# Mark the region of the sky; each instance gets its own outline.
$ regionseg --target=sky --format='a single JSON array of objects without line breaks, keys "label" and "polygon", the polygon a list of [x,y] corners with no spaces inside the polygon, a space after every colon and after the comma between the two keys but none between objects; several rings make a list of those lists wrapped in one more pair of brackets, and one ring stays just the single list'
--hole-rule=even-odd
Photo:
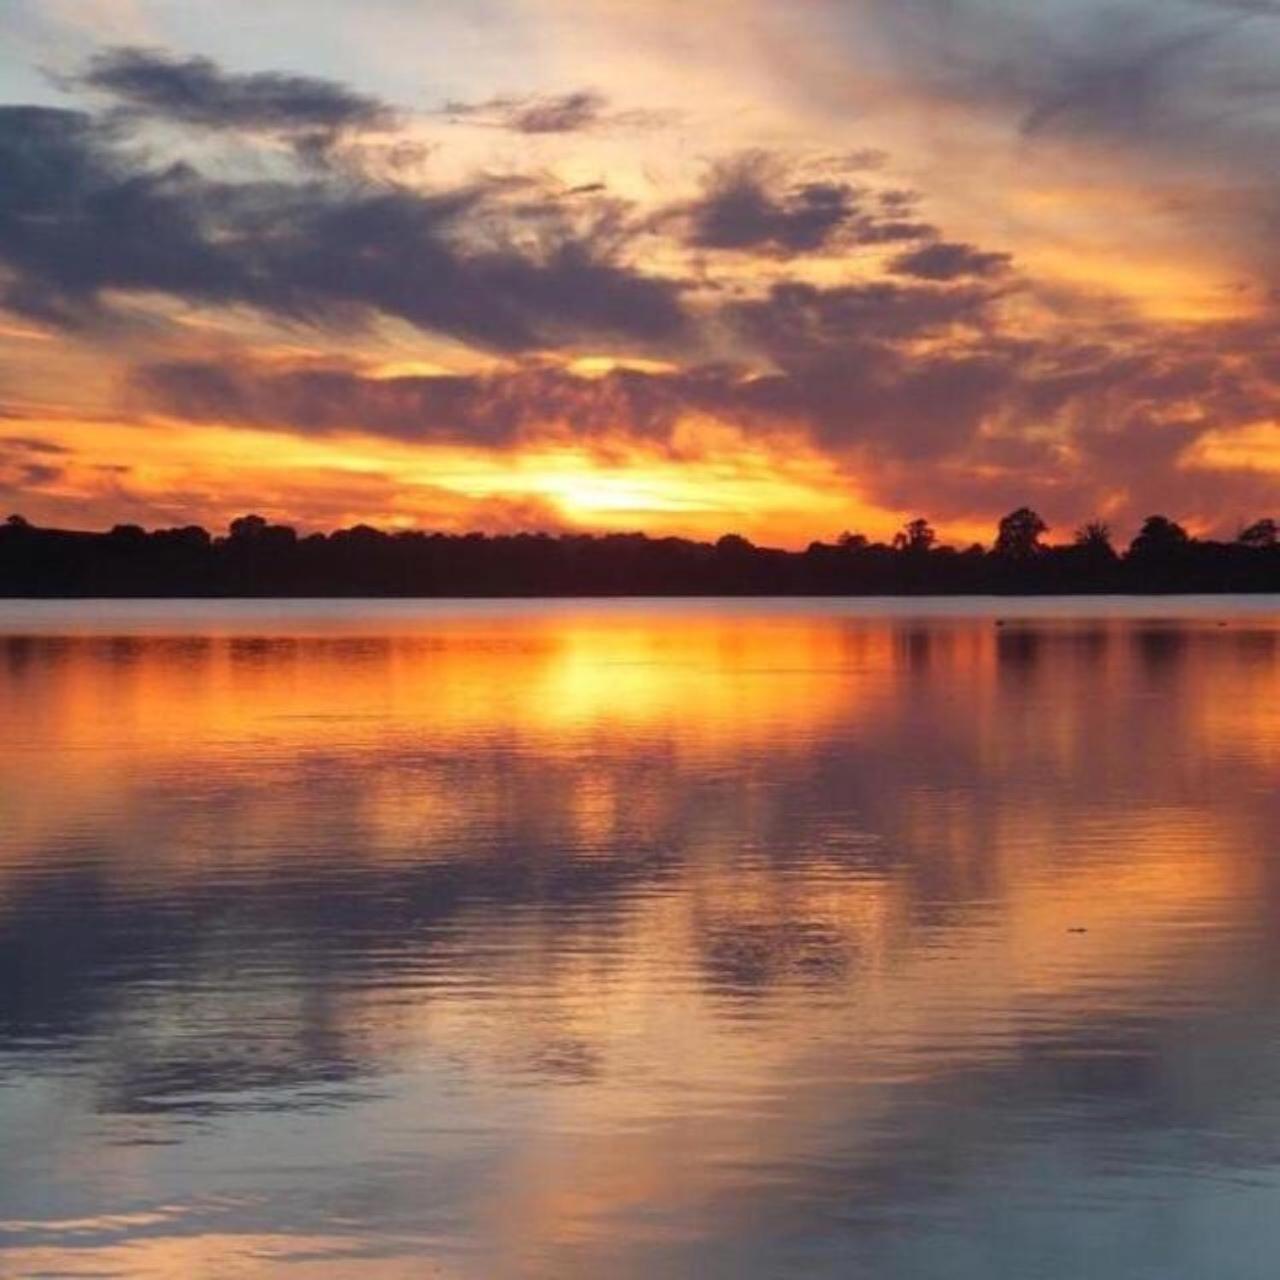
[{"label": "sky", "polygon": [[47,525],[224,525],[247,510],[309,530],[356,524],[452,531],[629,530],[799,546],[851,530],[882,538],[921,514],[953,542],[988,541],[1001,514],[1029,503],[1064,541],[1082,521],[1103,518],[1124,539],[1152,512],[1173,515],[1198,534],[1227,536],[1280,505],[1280,180],[1273,165],[1280,118],[1280,0],[702,0],[219,0],[4,0],[0,7],[0,506]]}]

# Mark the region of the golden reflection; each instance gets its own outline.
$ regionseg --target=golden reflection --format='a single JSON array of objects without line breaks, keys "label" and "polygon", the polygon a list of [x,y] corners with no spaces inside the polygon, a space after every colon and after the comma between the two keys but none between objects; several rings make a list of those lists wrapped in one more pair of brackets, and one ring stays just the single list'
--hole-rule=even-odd
[{"label": "golden reflection", "polygon": [[[317,1043],[401,1082],[352,1105],[346,1160],[376,1162],[458,1134],[440,1073],[465,1077],[476,1124],[503,1131],[481,1181],[467,1185],[460,1232],[484,1243],[484,1265],[458,1274],[643,1274],[611,1265],[623,1234],[631,1260],[696,1239],[710,1218],[745,1227],[760,1183],[830,1155],[872,1177],[890,1132],[907,1144],[928,1141],[941,1098],[1016,1075],[1028,1052],[1129,1034],[1133,1021],[1217,1007],[1240,953],[1266,924],[1270,876],[1264,859],[1239,856],[1260,840],[1256,799],[1275,762],[1279,635],[1273,623],[1048,622],[882,618],[808,606],[563,604],[409,607],[398,617],[264,634],[104,635],[0,640],[0,687],[12,730],[0,752],[0,785],[7,818],[0,913],[17,912],[67,832],[93,832],[95,886],[112,901],[194,902],[227,883],[281,954],[240,979],[248,934],[201,934],[199,1012],[180,989],[139,992],[125,1027],[103,1031],[111,1061],[181,1056],[188,1022],[302,1028],[272,1061],[304,1074]],[[253,1277],[282,1264],[325,1279],[346,1274],[343,1237],[257,1235],[228,1221],[159,1226],[155,1238],[99,1242],[84,1255],[138,1275],[213,1274],[209,1240]],[[406,1247],[450,1272],[450,1246],[425,1230]],[[297,929],[320,921],[338,960],[317,964]],[[65,1267],[68,1251],[34,1244],[13,1254],[31,1267]],[[360,1275],[406,1275],[392,1250],[360,1262]],[[112,1178],[145,1180],[149,1149],[137,1146]],[[201,1050],[239,1070],[237,1041]]]},{"label": "golden reflection", "polygon": [[[102,1246],[84,1245],[79,1249],[60,1246],[22,1247],[5,1250],[5,1263],[17,1276],[129,1276],[133,1280],[171,1280],[178,1275],[191,1280],[220,1280],[229,1275],[244,1277],[278,1274],[284,1269],[295,1280],[336,1280],[353,1273],[352,1242],[342,1235],[305,1235],[278,1233],[243,1234],[220,1232],[154,1239],[146,1235]],[[358,1274],[365,1280],[418,1280],[424,1274],[422,1256],[370,1257],[359,1255]],[[429,1274],[442,1280],[459,1280],[468,1273],[433,1261]],[[90,1221],[89,1230],[100,1231],[100,1225]]]},{"label": "golden reflection", "polygon": [[[650,602],[635,606],[564,605],[541,611],[433,609],[391,624],[398,634],[95,636],[5,639],[5,705],[14,729],[3,772],[12,821],[31,836],[66,819],[68,805],[95,814],[132,778],[196,759],[251,776],[255,761],[293,777],[311,760],[338,751],[358,767],[395,762],[398,753],[463,751],[499,730],[523,753],[575,769],[623,761],[643,746],[693,768],[770,766],[805,758],[824,739],[894,733],[904,690],[929,687],[957,706],[956,714],[931,720],[925,750],[960,751],[994,777],[1031,762],[1066,781],[1087,757],[1097,768],[1134,768],[1128,739],[1103,730],[1089,699],[1119,697],[1152,669],[1144,645],[1161,639],[1119,624],[1075,634],[998,631],[983,621],[938,627],[753,612],[751,605],[708,611]],[[1164,732],[1266,763],[1280,747],[1280,714],[1272,697],[1277,659],[1265,632],[1239,662],[1211,662],[1206,632],[1178,662],[1179,696],[1151,707]],[[450,797],[434,794],[434,779],[385,769],[366,779],[360,807],[375,828],[403,829],[423,813],[443,822]],[[944,810],[929,819],[903,808],[897,817],[912,838],[959,857],[963,831]],[[597,825],[622,805],[603,772],[575,790],[573,805],[585,823]],[[1232,634],[1214,643],[1248,647],[1250,636]],[[1034,700],[1012,718],[1009,706],[1029,693]]]}]

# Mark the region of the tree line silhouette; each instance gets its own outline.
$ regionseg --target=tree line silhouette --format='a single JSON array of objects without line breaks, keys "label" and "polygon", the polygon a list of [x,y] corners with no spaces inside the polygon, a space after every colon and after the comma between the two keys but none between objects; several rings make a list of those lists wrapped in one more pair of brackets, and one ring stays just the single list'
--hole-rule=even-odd
[{"label": "tree line silhouette", "polygon": [[1025,506],[1002,518],[990,549],[977,544],[961,549],[940,544],[928,520],[913,519],[887,544],[846,532],[834,543],[815,542],[798,552],[760,547],[733,533],[711,543],[636,533],[602,535],[385,533],[365,525],[303,536],[254,514],[232,520],[227,535],[214,537],[198,526],[147,531],[137,525],[119,525],[105,533],[39,528],[16,514],[0,526],[0,597],[51,597],[745,595],[866,595],[1280,592],[1280,525],[1272,518],[1256,520],[1231,541],[1199,540],[1167,516],[1151,515],[1125,550],[1119,552],[1105,523],[1094,521],[1079,528],[1068,545],[1047,544],[1048,525]]}]

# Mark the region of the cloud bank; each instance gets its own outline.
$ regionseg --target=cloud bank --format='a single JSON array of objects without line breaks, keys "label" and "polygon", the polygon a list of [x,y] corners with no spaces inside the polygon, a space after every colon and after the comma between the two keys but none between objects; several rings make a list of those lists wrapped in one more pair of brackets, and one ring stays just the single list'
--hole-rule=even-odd
[{"label": "cloud bank", "polygon": [[[361,437],[420,448],[463,447],[514,456],[539,441],[578,442],[602,456],[620,441],[675,459],[715,428],[742,450],[803,448],[827,459],[864,503],[885,511],[922,510],[963,525],[1031,500],[1056,520],[1135,519],[1158,507],[1219,529],[1271,502],[1278,464],[1265,448],[1245,448],[1276,415],[1280,368],[1272,337],[1275,304],[1197,323],[1165,321],[1043,269],[1036,251],[949,225],[929,193],[902,179],[875,136],[853,149],[700,147],[681,165],[682,184],[620,182],[595,163],[556,170],[541,162],[431,164],[411,175],[338,150],[339,140],[377,138],[420,156],[449,148],[448,123],[318,75],[226,69],[207,57],[133,46],[100,51],[63,82],[77,102],[0,105],[0,302],[15,333],[33,325],[70,352],[91,344],[121,397],[101,410],[190,427],[245,427],[314,441]],[[879,31],[897,69],[965,119],[1001,118],[1022,147],[1155,139],[1195,113],[1197,92],[1265,111],[1273,84],[1245,59],[1227,75],[1240,35],[1271,23],[1268,5],[1184,3],[1168,18],[1144,6],[1115,39],[1105,13],[1087,5],[1042,45],[1043,15],[919,0],[892,8],[867,2],[860,31]],[[593,89],[451,101],[443,114],[518,139],[544,135],[568,147],[605,148],[630,116]],[[9,451],[35,488],[58,484],[62,461],[27,444]],[[397,372],[387,337],[431,353],[427,372]],[[1246,152],[1257,120],[1214,125],[1231,144],[1216,164]],[[1280,284],[1260,248],[1253,281],[1264,295]],[[1240,222],[1240,202],[1223,200],[1226,226]],[[1200,187],[1181,199],[1199,215]]]}]

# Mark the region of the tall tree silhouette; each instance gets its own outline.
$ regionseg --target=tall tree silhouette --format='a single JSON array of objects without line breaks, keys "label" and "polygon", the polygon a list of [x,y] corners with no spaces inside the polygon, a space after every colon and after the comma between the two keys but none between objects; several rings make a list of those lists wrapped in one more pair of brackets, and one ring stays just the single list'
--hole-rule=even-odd
[{"label": "tall tree silhouette", "polygon": [[1186,530],[1178,523],[1163,515],[1152,515],[1147,518],[1130,545],[1130,556],[1150,558],[1166,558],[1180,552],[1189,546],[1191,539]]},{"label": "tall tree silhouette", "polygon": [[1267,517],[1256,521],[1242,529],[1238,536],[1238,542],[1245,546],[1261,548],[1276,546],[1280,539],[1280,527],[1275,519]]},{"label": "tall tree silhouette", "polygon": [[1049,526],[1034,510],[1024,506],[1005,516],[999,523],[995,547],[996,554],[1012,560],[1027,560],[1042,550],[1041,536],[1048,532]]},{"label": "tall tree silhouette", "polygon": [[936,544],[936,532],[925,518],[919,517],[908,522],[894,537],[893,546],[898,550],[917,554],[927,552]]}]

